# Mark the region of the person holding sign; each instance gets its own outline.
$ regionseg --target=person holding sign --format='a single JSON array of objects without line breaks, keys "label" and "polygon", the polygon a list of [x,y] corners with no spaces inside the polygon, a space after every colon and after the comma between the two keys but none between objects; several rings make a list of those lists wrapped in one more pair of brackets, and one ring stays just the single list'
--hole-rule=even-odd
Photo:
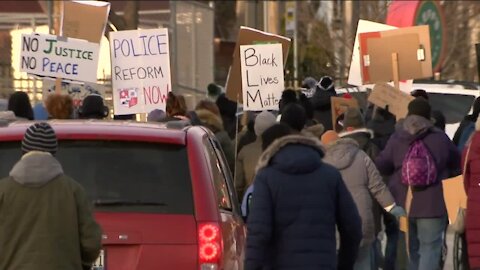
[{"label": "person holding sign", "polygon": [[[375,160],[378,169],[383,175],[390,176],[389,188],[395,199],[396,204],[406,208],[408,215],[408,246],[410,258],[410,269],[438,269],[440,265],[444,230],[447,222],[447,213],[443,195],[441,180],[449,177],[460,169],[460,155],[455,146],[444,132],[434,128],[431,118],[431,108],[428,102],[422,98],[417,98],[409,103],[407,117],[399,122],[396,132],[392,135],[385,148]],[[407,194],[411,189],[411,199],[407,200]]]}]

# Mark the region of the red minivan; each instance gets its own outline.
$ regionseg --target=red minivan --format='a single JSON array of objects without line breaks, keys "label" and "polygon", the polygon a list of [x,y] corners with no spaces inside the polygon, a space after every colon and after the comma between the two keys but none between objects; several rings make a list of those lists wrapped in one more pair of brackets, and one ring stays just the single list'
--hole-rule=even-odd
[{"label": "red minivan", "polygon": [[[243,269],[246,229],[241,216],[230,173],[220,146],[211,132],[201,126],[170,128],[163,124],[88,120],[54,121],[49,122],[56,131],[59,142],[59,150],[56,156],[63,166],[64,172],[80,183],[86,190],[95,208],[95,215],[103,230],[103,250],[93,269],[98,270],[155,270],[164,269],[187,270]],[[21,156],[20,145],[25,130],[33,122],[15,122],[0,128],[0,177],[6,176]]]}]

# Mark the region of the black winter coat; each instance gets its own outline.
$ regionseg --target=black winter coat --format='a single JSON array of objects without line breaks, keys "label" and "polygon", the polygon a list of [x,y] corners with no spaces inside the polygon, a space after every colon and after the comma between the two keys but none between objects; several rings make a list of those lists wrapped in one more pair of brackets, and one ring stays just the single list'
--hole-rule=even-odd
[{"label": "black winter coat", "polygon": [[[248,227],[245,270],[276,269],[300,269],[304,270],[325,269],[353,269],[362,235],[361,221],[357,208],[338,171],[331,166],[322,162],[323,153],[319,141],[299,135],[292,135],[276,140],[262,155],[259,162],[259,170],[254,181],[255,188],[253,194],[248,223]],[[335,226],[337,226],[340,234],[340,248],[337,259]]]}]

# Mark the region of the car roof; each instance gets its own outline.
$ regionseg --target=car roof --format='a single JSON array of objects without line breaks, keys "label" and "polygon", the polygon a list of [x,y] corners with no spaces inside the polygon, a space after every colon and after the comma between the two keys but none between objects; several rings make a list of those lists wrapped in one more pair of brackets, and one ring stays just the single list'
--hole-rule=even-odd
[{"label": "car roof", "polygon": [[[186,145],[186,133],[190,127],[178,128],[176,129],[167,127],[166,123],[160,123],[106,120],[49,120],[48,123],[52,126],[56,133],[59,140],[108,140],[153,142],[173,144]],[[27,128],[36,121],[15,121],[0,129],[0,141],[18,141],[22,139]]]},{"label": "car roof", "polygon": [[[428,93],[446,94],[463,95],[469,95],[477,97],[480,96],[480,92],[479,89],[472,89],[474,88],[469,86],[476,85],[473,84],[466,86],[465,83],[461,84],[440,82],[436,81],[421,81],[417,82],[414,82],[412,86],[412,90],[423,89]],[[366,92],[369,87],[367,86],[347,86],[342,88],[337,89],[337,93],[345,93]]]}]

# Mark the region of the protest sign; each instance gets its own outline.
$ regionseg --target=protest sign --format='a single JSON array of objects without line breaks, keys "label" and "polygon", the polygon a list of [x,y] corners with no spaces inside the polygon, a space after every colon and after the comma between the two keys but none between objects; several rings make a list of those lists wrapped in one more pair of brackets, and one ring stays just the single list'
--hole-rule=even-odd
[{"label": "protest sign", "polygon": [[241,67],[242,77],[243,109],[245,111],[251,111],[274,110],[278,109],[278,103],[281,98],[284,87],[283,61],[282,48],[282,44],[266,44],[262,45],[244,45],[240,46]]},{"label": "protest sign", "polygon": [[360,34],[360,47],[362,71],[362,80],[364,84],[387,82],[394,80],[394,75],[392,63],[392,54],[395,53],[398,55],[398,75],[400,80],[420,78],[422,73],[421,66],[421,62],[417,60],[417,51],[420,47],[419,38],[417,34],[407,34],[398,36],[382,37],[376,33],[368,33]]},{"label": "protest sign", "polygon": [[42,82],[42,86],[43,100],[47,100],[46,99],[50,94],[59,93],[68,95],[72,98],[74,106],[77,107],[81,106],[84,98],[89,95],[94,94],[102,96],[104,99],[105,95],[105,87],[102,85],[91,83],[78,84],[71,82],[62,82],[60,87],[62,87],[60,91],[56,91],[56,84],[55,80],[48,79],[44,78]]},{"label": "protest sign", "polygon": [[282,65],[285,65],[291,41],[289,38],[257,30],[252,28],[242,26],[239,32],[233,56],[233,61],[228,74],[226,85],[226,95],[228,99],[236,102],[243,103],[243,96],[241,93],[242,89],[242,79],[240,57],[240,45],[251,45],[263,43],[278,43],[282,44],[283,60]]},{"label": "protest sign", "polygon": [[432,77],[432,67],[431,63],[432,59],[430,44],[429,27],[426,25],[419,26],[376,32],[372,32],[359,34],[360,56],[362,79],[363,84],[368,83],[387,82],[393,80],[392,63],[392,53],[398,53],[398,62],[399,76],[400,80]]},{"label": "protest sign", "polygon": [[35,75],[57,78],[62,78],[75,81],[90,82],[96,83],[97,79],[97,72],[99,49],[100,45],[81,40],[69,38],[61,38],[53,35],[39,34],[22,34],[21,39],[20,71]]},{"label": "protest sign", "polygon": [[94,43],[99,43],[104,33],[110,9],[110,3],[101,1],[63,1],[63,9],[61,21],[61,31],[60,29],[61,36],[87,40],[88,41]]},{"label": "protest sign", "polygon": [[389,111],[393,114],[399,119],[403,118],[407,115],[408,111],[408,104],[415,98],[410,95],[397,89],[386,83],[380,83],[375,85],[373,90],[369,96],[368,101],[372,103],[381,108],[385,108],[388,106]]},{"label": "protest sign", "polygon": [[160,109],[165,110],[167,95],[171,90],[170,59],[169,50],[168,29],[161,29],[135,30],[113,32],[110,33],[111,60],[112,62],[112,91],[114,102],[114,107],[115,115],[120,115],[140,113],[148,113],[155,109]]},{"label": "protest sign", "polygon": [[[362,81],[361,70],[360,57],[360,53],[359,34],[364,33],[375,32],[389,30],[397,29],[397,27],[365,20],[359,20],[357,27],[357,31],[354,43],[351,62],[349,72],[348,80],[348,84],[358,86],[364,85]],[[413,80],[406,80],[404,81],[400,81],[400,90],[408,93],[412,90],[413,84]],[[373,88],[374,84],[368,84],[364,86],[368,88]]]},{"label": "protest sign", "polygon": [[353,98],[333,97],[331,97],[332,122],[334,128],[336,125],[337,119],[343,114],[350,108],[359,108],[359,104],[357,100],[358,99]]},{"label": "protest sign", "polygon": [[459,208],[463,208],[466,209],[467,205],[467,196],[464,188],[463,177],[462,175],[444,180],[442,182],[443,188],[443,192],[449,220],[449,223],[452,224],[456,220]]}]

